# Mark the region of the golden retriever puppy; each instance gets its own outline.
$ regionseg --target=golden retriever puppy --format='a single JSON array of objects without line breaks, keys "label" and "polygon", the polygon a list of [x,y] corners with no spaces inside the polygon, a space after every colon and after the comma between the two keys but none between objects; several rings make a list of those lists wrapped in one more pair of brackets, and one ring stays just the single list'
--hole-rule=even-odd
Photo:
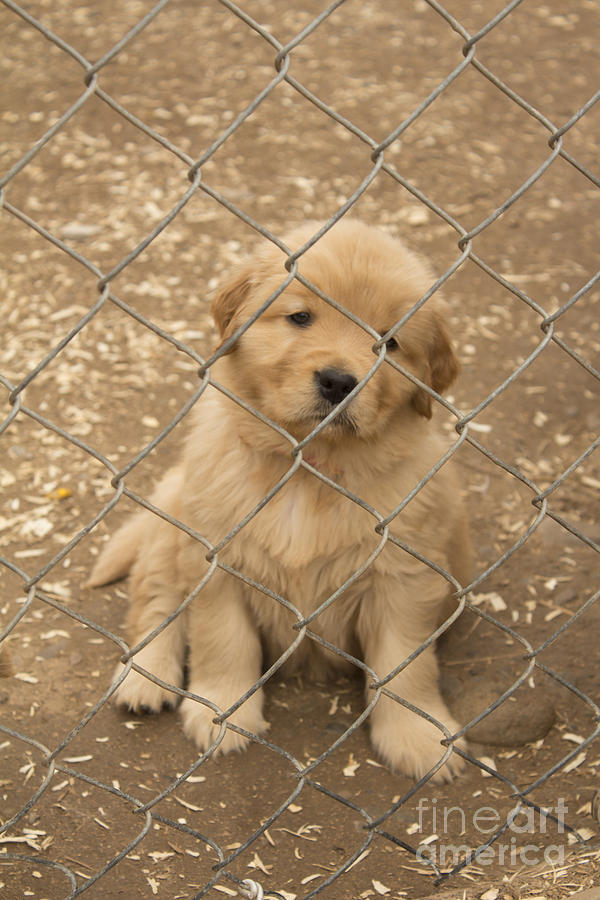
[{"label": "golden retriever puppy", "polygon": [[[322,641],[365,661],[367,700],[374,698],[373,682],[390,674],[430,636],[448,613],[449,583],[435,571],[374,529],[396,509],[446,450],[433,423],[431,396],[385,360],[395,361],[437,392],[443,392],[458,374],[458,364],[446,331],[444,307],[436,293],[385,344],[386,357],[364,384],[360,384],[383,353],[372,350],[376,339],[356,319],[383,335],[402,319],[434,282],[426,266],[398,241],[355,220],[342,220],[299,258],[299,273],[320,291],[356,317],[352,320],[295,278],[211,368],[211,382],[196,404],[180,464],[165,476],[151,501],[200,535],[218,552],[210,576],[206,545],[152,513],[140,511],[116,533],[94,568],[90,583],[96,586],[130,574],[129,638],[135,646],[172,614],[204,578],[205,583],[182,612],[135,655],[135,662],[167,684],[182,688],[188,652],[188,692],[211,701],[213,708],[187,696],[180,705],[185,731],[205,751],[221,734],[214,708],[226,712],[262,677],[264,656],[271,665],[297,640],[298,644],[283,666],[286,673],[300,667],[314,675],[349,663]],[[469,541],[460,494],[449,462],[411,499],[389,525],[389,533],[451,572],[462,585],[469,581]],[[369,716],[372,742],[383,759],[396,770],[419,778],[444,756],[443,733],[437,726],[383,692]],[[270,245],[243,266],[215,297],[212,311],[223,343],[278,290],[286,276],[284,252]],[[453,733],[458,728],[440,695],[435,649],[431,645],[386,683],[386,690],[428,713]],[[117,700],[134,711],[176,704],[178,696],[132,669],[118,689]],[[261,688],[233,710],[227,721],[258,735],[266,730]],[[313,223],[289,235],[285,244],[294,250],[306,243],[319,227]],[[243,747],[248,739],[228,727],[217,749],[223,752]],[[454,752],[436,778],[450,778],[463,764]],[[293,450],[333,412],[334,416],[302,449],[301,463]],[[293,627],[324,605],[304,631]],[[261,414],[259,418],[234,401],[232,394]],[[345,489],[339,492],[320,475]]]}]

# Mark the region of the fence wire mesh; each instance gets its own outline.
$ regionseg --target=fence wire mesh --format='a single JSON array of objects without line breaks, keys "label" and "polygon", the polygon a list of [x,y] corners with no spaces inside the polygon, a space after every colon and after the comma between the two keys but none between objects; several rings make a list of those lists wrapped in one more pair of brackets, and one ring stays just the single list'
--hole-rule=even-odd
[{"label": "fence wire mesh", "polygon": [[[442,882],[462,891],[495,882],[511,898],[542,880],[548,897],[561,897],[597,878],[598,656],[599,465],[597,204],[598,198],[597,7],[586,0],[562,7],[519,0],[501,4],[307,2],[290,10],[284,2],[102,3],[74,8],[66,2],[2,2],[8,168],[0,182],[7,273],[2,304],[4,417],[0,426],[2,614],[2,694],[0,886],[3,896],[63,897],[90,896],[398,897],[423,895]],[[362,726],[393,675],[376,680],[367,706],[351,680],[316,685],[274,679],[279,662],[242,699],[267,682],[272,732],[252,738],[249,753],[212,759],[236,709],[213,708],[221,730],[211,748],[199,757],[168,713],[150,720],[116,712],[112,661],[142,671],[121,627],[126,593],[119,587],[99,592],[84,587],[100,532],[112,532],[120,514],[143,506],[191,533],[211,564],[208,574],[176,612],[194,600],[219,568],[252,583],[219,555],[261,507],[241,516],[216,544],[150,502],[151,481],[175,460],[186,417],[215,380],[210,370],[230,345],[214,351],[206,297],[256,238],[285,250],[279,291],[302,277],[301,256],[282,243],[291,224],[319,219],[311,244],[348,213],[405,235],[434,261],[439,276],[421,302],[445,289],[464,370],[456,396],[433,399],[449,435],[448,452],[387,518],[374,511],[378,549],[351,576],[355,581],[389,541],[418,556],[389,532],[389,523],[452,455],[460,463],[475,535],[476,573],[470,585],[454,584],[461,616],[451,634],[443,678],[466,726],[469,750],[440,746],[440,764],[453,752],[467,760],[465,773],[447,786],[397,777],[372,758]],[[301,455],[309,441],[290,442],[290,468],[263,504],[303,467],[341,493],[343,489]],[[347,585],[341,585],[312,616],[296,615],[291,648],[320,639],[310,625]],[[372,333],[375,357],[365,384],[385,362],[387,334]],[[285,603],[268,583],[258,586],[271,601]]]}]

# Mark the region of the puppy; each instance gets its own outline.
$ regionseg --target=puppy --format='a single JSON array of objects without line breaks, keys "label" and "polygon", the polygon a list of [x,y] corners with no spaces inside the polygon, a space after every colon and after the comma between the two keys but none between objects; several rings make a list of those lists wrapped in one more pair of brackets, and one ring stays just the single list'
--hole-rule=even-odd
[{"label": "puppy", "polygon": [[[393,360],[438,393],[447,389],[459,369],[446,329],[444,306],[435,293],[385,344],[385,358],[359,390],[358,386],[383,353],[372,349],[376,339],[357,320],[384,336],[422,297],[434,280],[424,264],[396,240],[355,220],[339,221],[299,258],[299,274],[355,317],[353,321],[295,278],[210,368],[211,382],[196,404],[180,464],[164,477],[151,502],[202,536],[206,544],[146,510],[137,514],[116,533],[94,567],[90,582],[94,587],[130,574],[129,631],[133,647],[159,626],[204,579],[201,589],[173,621],[135,654],[135,662],[167,684],[182,687],[188,650],[189,692],[211,702],[212,707],[187,696],[180,705],[185,731],[204,752],[221,736],[220,752],[243,748],[248,740],[237,731],[214,723],[215,716],[235,706],[227,721],[257,735],[266,731],[261,688],[236,705],[262,675],[263,661],[276,662],[296,640],[297,645],[283,665],[283,672],[301,668],[319,677],[328,665],[341,668],[350,664],[326,644],[364,660],[368,702],[374,698],[373,681],[388,676],[429,637],[457,603],[448,605],[449,581],[374,529],[401,503],[446,450],[432,420],[432,396],[388,363]],[[450,461],[412,499],[390,523],[388,533],[450,572],[463,586],[469,582],[470,554],[465,515]],[[395,770],[419,778],[443,757],[442,730],[386,693],[381,693],[369,716],[372,742],[383,759]],[[278,290],[287,275],[283,251],[269,245],[241,268],[216,296],[211,309],[223,344]],[[458,729],[440,694],[435,649],[430,645],[386,684],[386,690],[423,710],[453,733]],[[132,669],[117,691],[117,701],[137,712],[175,704],[179,696]],[[289,235],[285,245],[296,250],[309,240],[318,228],[314,223]],[[455,752],[435,776],[447,780],[463,766]],[[293,447],[314,432],[295,471],[273,491],[294,465]],[[293,626],[341,591],[302,631]],[[218,547],[216,561],[209,575],[208,547]],[[257,510],[232,537],[231,530]],[[237,403],[234,397],[258,412],[260,417]],[[338,413],[319,431],[320,424],[333,413]]]}]

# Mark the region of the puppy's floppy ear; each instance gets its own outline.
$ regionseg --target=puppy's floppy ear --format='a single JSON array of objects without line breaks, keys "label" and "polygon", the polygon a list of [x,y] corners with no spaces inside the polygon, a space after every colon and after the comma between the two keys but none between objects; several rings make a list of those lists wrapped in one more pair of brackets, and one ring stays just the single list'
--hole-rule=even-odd
[{"label": "puppy's floppy ear", "polygon": [[[444,323],[437,315],[432,324],[426,353],[425,366],[425,375],[421,379],[440,395],[447,389],[457,376],[460,370],[460,366]],[[413,396],[413,404],[418,413],[427,418],[432,418],[432,397],[420,387]]]},{"label": "puppy's floppy ear", "polygon": [[[241,323],[240,312],[253,286],[253,269],[247,265],[235,273],[219,290],[211,303],[211,312],[220,335],[220,346],[229,338]],[[233,347],[228,352],[232,352]]]}]

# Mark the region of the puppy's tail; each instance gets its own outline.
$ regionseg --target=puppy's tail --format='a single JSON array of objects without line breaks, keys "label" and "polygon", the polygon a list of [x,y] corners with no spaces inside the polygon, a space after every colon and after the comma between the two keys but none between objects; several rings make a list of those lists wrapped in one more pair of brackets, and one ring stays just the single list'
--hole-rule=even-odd
[{"label": "puppy's tail", "polygon": [[94,566],[87,584],[88,587],[98,587],[124,578],[128,573],[136,557],[139,545],[144,513],[142,512],[135,515],[129,520],[116,532],[100,555]]}]

